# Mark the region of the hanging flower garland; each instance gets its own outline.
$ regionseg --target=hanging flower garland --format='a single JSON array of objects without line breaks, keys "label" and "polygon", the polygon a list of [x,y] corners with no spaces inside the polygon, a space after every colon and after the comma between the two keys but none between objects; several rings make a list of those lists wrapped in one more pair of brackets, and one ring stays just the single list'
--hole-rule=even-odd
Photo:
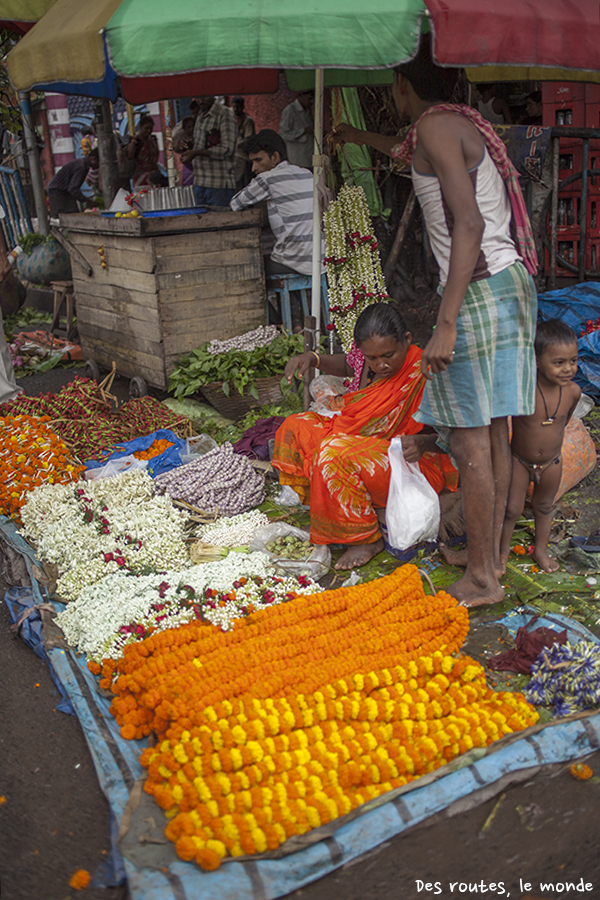
[{"label": "hanging flower garland", "polygon": [[184,537],[185,515],[174,508],[169,497],[153,495],[153,481],[144,470],[134,470],[114,478],[68,485],[48,485],[37,488],[30,494],[22,511],[23,535],[34,542],[40,559],[57,565],[59,570],[57,593],[66,600],[75,600],[84,588],[99,581],[109,574],[124,570],[134,574],[185,568],[188,564],[188,552]]},{"label": "hanging flower garland", "polygon": [[348,353],[352,349],[354,327],[356,320],[364,308],[373,303],[389,299],[384,280],[378,252],[378,242],[373,233],[365,194],[362,187],[345,185],[341,189],[337,199],[330,204],[324,215],[324,224],[327,256],[324,260],[327,268],[329,307],[333,322],[327,328],[337,330],[344,352]]},{"label": "hanging flower garland", "polygon": [[104,660],[101,681],[116,694],[111,709],[126,740],[155,731],[159,743],[143,752],[140,761],[149,769],[145,790],[154,797],[169,821],[165,833],[183,860],[194,860],[205,869],[216,869],[224,857],[251,854],[277,848],[291,836],[329,822],[373,798],[413,780],[474,747],[485,747],[501,736],[533,724],[538,716],[520,695],[488,690],[482,666],[468,658],[453,659],[468,631],[468,612],[446,593],[426,597],[416,567],[406,566],[375,582],[306,596],[242,620],[233,632],[222,633],[196,622],[153,635],[139,644],[126,647],[121,661]]}]

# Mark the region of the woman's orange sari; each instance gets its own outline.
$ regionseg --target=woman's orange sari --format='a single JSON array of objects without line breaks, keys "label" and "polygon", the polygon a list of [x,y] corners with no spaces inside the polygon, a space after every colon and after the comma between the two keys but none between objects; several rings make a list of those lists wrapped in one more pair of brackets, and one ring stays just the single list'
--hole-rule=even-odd
[{"label": "woman's orange sari", "polygon": [[[272,465],[280,471],[280,484],[290,484],[306,501],[310,492],[311,541],[316,544],[340,543],[347,544],[373,542],[381,536],[375,508],[386,506],[390,478],[388,452],[392,437],[419,433],[424,426],[411,418],[419,406],[426,381],[420,372],[421,350],[411,345],[402,369],[393,377],[379,380],[369,387],[344,395],[342,412],[330,419],[312,412],[288,416],[276,433]],[[438,493],[445,487],[456,489],[457,474],[448,457],[428,452],[419,461],[420,470]]]}]

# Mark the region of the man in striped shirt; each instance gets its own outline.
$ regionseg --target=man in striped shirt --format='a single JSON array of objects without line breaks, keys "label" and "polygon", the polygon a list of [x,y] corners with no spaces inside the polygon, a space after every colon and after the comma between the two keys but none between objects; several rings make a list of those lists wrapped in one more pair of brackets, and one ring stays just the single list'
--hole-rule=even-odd
[{"label": "man in striped shirt", "polygon": [[266,129],[248,139],[245,145],[255,178],[232,198],[230,205],[233,210],[239,210],[266,200],[270,226],[275,238],[275,244],[270,257],[265,258],[265,270],[267,275],[287,274],[312,274],[312,261],[313,175],[309,170],[289,163],[287,159],[286,146],[281,136],[274,131]]}]

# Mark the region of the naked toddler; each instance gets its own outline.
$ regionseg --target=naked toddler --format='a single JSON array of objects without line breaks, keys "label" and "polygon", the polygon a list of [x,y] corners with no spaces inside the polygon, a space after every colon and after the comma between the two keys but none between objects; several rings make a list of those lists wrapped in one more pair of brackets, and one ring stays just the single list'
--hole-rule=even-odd
[{"label": "naked toddler", "polygon": [[554,500],[561,480],[562,468],[561,450],[565,429],[581,396],[581,389],[571,381],[577,372],[578,347],[576,333],[568,326],[556,318],[538,324],[535,345],[537,368],[536,406],[533,415],[516,417],[512,421],[512,475],[501,541],[501,565],[505,570],[510,550],[510,542],[516,521],[522,513],[529,484],[533,482],[532,503],[535,527],[534,559],[545,572],[555,572],[559,567],[558,562],[549,556],[547,550],[551,527]]}]

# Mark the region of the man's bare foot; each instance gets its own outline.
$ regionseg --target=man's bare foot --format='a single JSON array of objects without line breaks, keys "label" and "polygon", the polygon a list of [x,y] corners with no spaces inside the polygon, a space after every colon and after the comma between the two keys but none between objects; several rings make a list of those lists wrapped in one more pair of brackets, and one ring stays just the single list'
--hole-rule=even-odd
[{"label": "man's bare foot", "polygon": [[462,578],[452,584],[445,590],[459,601],[461,605],[471,608],[480,606],[491,605],[500,602],[504,599],[504,588],[497,582],[492,581],[484,585],[477,582],[466,573]]},{"label": "man's bare foot", "polygon": [[372,558],[383,550],[383,539],[381,538],[376,541],[371,543],[352,545],[347,549],[333,567],[338,570],[348,570],[362,566],[369,562]]},{"label": "man's bare foot", "polygon": [[534,549],[533,557],[545,573],[552,573],[558,571],[560,567],[558,561],[550,557],[549,556],[545,548]]},{"label": "man's bare foot", "polygon": [[[465,568],[468,564],[468,548],[460,550],[455,550],[440,541],[438,548],[444,559],[448,564],[452,566]],[[501,560],[499,568],[496,571],[497,578],[499,579],[505,574],[507,565],[507,560]]]},{"label": "man's bare foot", "polygon": [[461,567],[466,567],[468,563],[468,549],[456,550],[449,547],[441,541],[438,545],[439,551],[447,563],[452,566]]}]

